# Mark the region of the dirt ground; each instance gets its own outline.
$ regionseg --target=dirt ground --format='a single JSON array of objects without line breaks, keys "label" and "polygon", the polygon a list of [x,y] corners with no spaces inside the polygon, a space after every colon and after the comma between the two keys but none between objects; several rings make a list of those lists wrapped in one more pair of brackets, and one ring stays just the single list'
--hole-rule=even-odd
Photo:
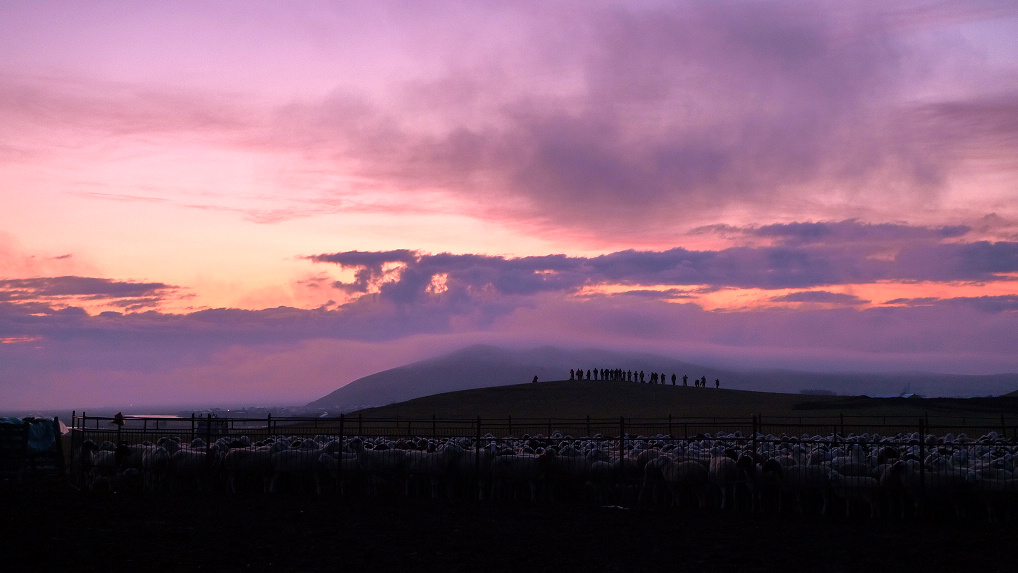
[{"label": "dirt ground", "polygon": [[393,571],[887,571],[1015,571],[1017,524],[988,524],[983,519],[877,520],[839,516],[762,515],[732,512],[654,508],[627,509],[577,504],[516,504],[454,500],[351,500],[327,496],[157,495],[87,494],[63,488],[46,490],[0,491],[0,549],[12,570],[98,571],[167,570]]}]

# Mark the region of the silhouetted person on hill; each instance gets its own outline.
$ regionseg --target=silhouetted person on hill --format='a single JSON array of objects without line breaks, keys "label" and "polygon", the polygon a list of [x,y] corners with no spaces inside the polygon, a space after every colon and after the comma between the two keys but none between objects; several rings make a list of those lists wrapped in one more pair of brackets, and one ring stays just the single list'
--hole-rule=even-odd
[{"label": "silhouetted person on hill", "polygon": [[574,369],[570,369],[570,375],[569,380],[571,381],[575,379],[575,373]]},{"label": "silhouetted person on hill", "polygon": [[644,375],[644,371],[640,371],[639,376],[639,381],[640,383],[644,383],[645,379]]},{"label": "silhouetted person on hill", "polygon": [[705,376],[704,375],[701,379],[701,387],[706,387],[707,380]]},{"label": "silhouetted person on hill", "polygon": [[592,371],[588,370],[586,372],[586,379],[589,380],[591,379],[591,372]]},{"label": "silhouetted person on hill", "polygon": [[683,379],[683,386],[688,386],[688,375],[684,375],[682,379]]},{"label": "silhouetted person on hill", "polygon": [[718,379],[716,379],[715,382],[715,387],[718,388],[719,388],[720,384],[720,380]]},{"label": "silhouetted person on hill", "polygon": [[532,381],[532,383],[536,384],[538,381],[538,377],[539,376],[535,375]]},{"label": "silhouetted person on hill", "polygon": [[671,382],[674,387],[676,385],[677,377],[675,373],[673,373],[671,377]]}]

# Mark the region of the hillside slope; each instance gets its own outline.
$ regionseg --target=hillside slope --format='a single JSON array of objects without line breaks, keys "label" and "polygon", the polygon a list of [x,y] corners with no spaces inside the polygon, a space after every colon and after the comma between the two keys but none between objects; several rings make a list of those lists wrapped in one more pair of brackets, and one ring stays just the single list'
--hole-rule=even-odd
[{"label": "hillside slope", "polygon": [[757,414],[772,419],[778,417],[802,418],[850,416],[900,417],[909,423],[920,418],[979,418],[996,425],[1006,416],[1008,427],[1018,423],[1018,397],[970,398],[872,398],[860,396],[807,396],[796,394],[594,381],[554,381],[458,391],[433,395],[395,404],[354,412],[368,418],[427,419],[431,417],[454,419],[554,418],[559,419],[578,419],[586,417],[608,419],[623,416],[627,418],[748,418]]},{"label": "hillside slope", "polygon": [[509,350],[478,344],[450,354],[384,371],[358,379],[307,405],[337,413],[401,402],[435,394],[462,390],[512,385],[530,382],[535,375],[542,381],[568,379],[570,368],[618,368],[661,372],[694,378],[706,376],[712,387],[714,379],[720,379],[722,389],[745,390],[794,394],[809,390],[844,395],[895,396],[914,393],[926,396],[986,396],[1003,394],[1018,388],[1018,373],[980,376],[905,372],[901,373],[818,373],[776,370],[742,371],[698,365],[652,354],[624,353],[594,349],[570,350],[548,347],[525,350]]},{"label": "hillside slope", "polygon": [[484,345],[475,345],[447,355],[387,370],[358,379],[309,404],[309,407],[326,409],[337,412],[394,403],[443,392],[517,384],[530,382],[536,374],[541,381],[566,379],[571,368],[653,368],[668,372],[707,372],[701,367],[675,360],[647,354],[627,354],[598,350],[575,351],[546,347],[524,350],[510,350]]}]

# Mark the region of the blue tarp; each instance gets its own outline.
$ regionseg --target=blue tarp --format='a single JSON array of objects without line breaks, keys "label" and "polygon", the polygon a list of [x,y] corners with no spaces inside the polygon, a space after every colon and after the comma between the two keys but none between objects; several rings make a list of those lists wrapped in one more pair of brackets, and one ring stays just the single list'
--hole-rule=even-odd
[{"label": "blue tarp", "polygon": [[35,455],[47,453],[53,450],[56,445],[56,437],[54,429],[54,418],[33,418],[23,419],[11,417],[0,419],[0,424],[7,424],[16,425],[27,424],[28,428],[27,443],[27,453],[30,455]]}]

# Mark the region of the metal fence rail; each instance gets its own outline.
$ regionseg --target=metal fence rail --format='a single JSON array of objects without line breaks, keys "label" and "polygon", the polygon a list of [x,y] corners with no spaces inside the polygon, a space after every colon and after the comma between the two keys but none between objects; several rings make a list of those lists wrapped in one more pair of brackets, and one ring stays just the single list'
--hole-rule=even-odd
[{"label": "metal fence rail", "polygon": [[[828,507],[828,495],[845,505],[837,511],[912,512],[918,507],[939,507],[930,500],[950,498],[940,509],[966,504],[992,517],[1018,507],[1018,421],[1002,417],[981,419],[937,417],[907,419],[842,416],[719,418],[500,418],[496,419],[368,418],[359,415],[330,418],[277,417],[253,418],[219,418],[209,415],[186,418],[90,417],[83,414],[73,418],[71,478],[84,485],[96,474],[81,453],[86,443],[129,446],[173,439],[188,456],[203,459],[201,487],[237,490],[237,480],[221,451],[275,444],[297,463],[314,464],[314,475],[289,468],[265,473],[239,486],[255,492],[270,488],[327,490],[349,495],[377,495],[381,492],[441,496],[489,497],[496,499],[594,499],[599,503],[703,503],[702,494],[714,505],[747,504],[776,510],[789,491],[767,481],[765,460],[785,473],[784,480],[802,479],[794,471],[829,480],[823,495],[812,491],[812,508]],[[685,459],[709,466],[711,485],[698,492],[678,486],[669,472]],[[749,456],[752,470],[724,486],[710,460],[725,456]],[[897,462],[893,471],[888,464],[876,469],[877,460]],[[877,472],[896,472],[892,482]],[[796,504],[803,504],[801,492],[795,491]]]}]

